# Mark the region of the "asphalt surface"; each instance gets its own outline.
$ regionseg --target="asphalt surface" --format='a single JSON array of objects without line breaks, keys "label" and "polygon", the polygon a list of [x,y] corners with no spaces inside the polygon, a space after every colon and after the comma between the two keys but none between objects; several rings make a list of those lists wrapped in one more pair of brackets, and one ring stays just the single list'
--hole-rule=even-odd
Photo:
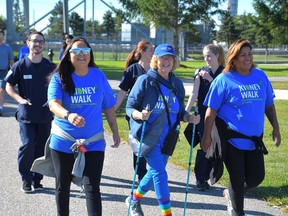
[{"label": "asphalt surface", "polygon": [[[17,153],[20,142],[18,125],[14,117],[17,105],[9,97],[6,101],[4,116],[0,117],[0,144],[1,148],[0,155],[0,216],[51,216],[56,215],[56,207],[54,193],[54,179],[47,177],[43,178],[44,191],[27,194],[23,193],[20,189],[22,182],[17,167]],[[132,166],[132,154],[128,144],[122,143],[119,148],[115,149],[111,148],[112,140],[111,134],[106,133],[105,137],[107,145],[101,187],[103,211],[103,216],[122,216],[127,215],[127,208],[125,204],[126,197],[130,195],[134,172]],[[223,186],[217,184],[211,187],[208,191],[202,192],[198,192],[195,187],[195,180],[194,173],[191,172],[187,200],[186,215],[207,216],[220,216],[227,215],[226,208],[226,202],[222,195]],[[187,176],[187,171],[170,163],[167,167],[171,197],[172,211],[175,216],[183,215]],[[281,214],[279,208],[268,206],[266,202],[248,195],[245,199],[245,211],[247,215],[262,216],[280,216],[288,214]],[[79,187],[72,185],[71,188],[70,211],[70,216],[83,216],[87,215],[86,211],[85,196],[81,193]],[[142,200],[142,208],[146,216],[160,216],[161,214],[156,200],[154,191],[149,191]],[[111,85],[116,90],[118,85],[110,81]]]}]

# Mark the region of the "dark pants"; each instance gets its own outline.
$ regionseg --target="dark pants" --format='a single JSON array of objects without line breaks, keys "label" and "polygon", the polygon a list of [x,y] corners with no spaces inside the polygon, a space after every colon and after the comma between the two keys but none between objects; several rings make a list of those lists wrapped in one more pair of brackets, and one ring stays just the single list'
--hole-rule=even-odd
[{"label": "dark pants", "polygon": [[232,205],[236,214],[235,215],[240,216],[244,215],[244,194],[251,189],[257,187],[263,180],[265,175],[265,171],[263,154],[256,150],[248,151],[240,150],[231,145],[232,144],[227,143],[227,150],[225,160],[225,165],[228,171],[230,179],[229,189],[229,193],[231,198]]},{"label": "dark pants", "polygon": [[18,168],[22,178],[22,181],[25,181],[33,183],[39,183],[43,179],[43,175],[36,173],[30,171],[32,165],[35,159],[40,157],[44,155],[44,149],[46,141],[50,135],[51,123],[35,124],[31,124],[23,123],[19,122],[20,132],[20,137],[22,144],[19,149],[18,154]]},{"label": "dark pants", "polygon": [[[103,167],[104,157],[104,152],[100,151],[94,151],[85,153],[85,166],[83,174],[83,183],[85,191],[87,211],[89,216],[102,216],[102,208],[100,188],[100,184]],[[57,208],[57,216],[69,216],[69,207],[70,189],[72,178],[72,174],[73,165],[75,160],[74,155],[57,151],[51,149],[51,155],[53,163],[56,176],[56,190],[55,192]]]}]

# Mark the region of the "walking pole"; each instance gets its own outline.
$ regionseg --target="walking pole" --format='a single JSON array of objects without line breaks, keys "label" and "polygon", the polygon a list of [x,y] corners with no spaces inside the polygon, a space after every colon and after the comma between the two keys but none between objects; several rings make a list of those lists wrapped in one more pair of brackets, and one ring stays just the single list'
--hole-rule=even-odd
[{"label": "walking pole", "polygon": [[[130,197],[128,209],[127,216],[131,215],[130,214],[131,202],[134,190],[134,189],[136,178],[138,167],[139,166],[140,154],[141,150],[144,137],[144,135],[146,124],[146,120],[144,120],[142,126],[142,128],[140,140],[139,148],[136,161],[136,165],[135,167],[133,180],[131,192]],[[147,111],[151,110],[150,109],[150,105],[148,103],[145,109]]]},{"label": "walking pole", "polygon": [[[193,124],[192,133],[192,139],[190,149],[189,159],[188,168],[187,180],[186,187],[185,195],[184,208],[184,216],[186,216],[186,208],[188,192],[189,182],[190,176],[190,172],[192,157],[193,149],[193,145],[194,141],[195,133],[196,124]],[[198,113],[198,108],[196,105],[194,113],[196,116]]]}]

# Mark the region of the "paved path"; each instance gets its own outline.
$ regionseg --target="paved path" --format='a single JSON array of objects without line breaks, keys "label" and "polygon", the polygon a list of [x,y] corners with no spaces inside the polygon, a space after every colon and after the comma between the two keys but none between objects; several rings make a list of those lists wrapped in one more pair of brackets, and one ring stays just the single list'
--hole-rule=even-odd
[{"label": "paved path", "polygon": [[[1,175],[0,182],[0,216],[51,216],[56,215],[56,210],[54,198],[54,179],[45,177],[43,181],[45,190],[41,192],[29,194],[25,194],[20,191],[21,181],[17,169],[17,151],[20,143],[18,131],[18,125],[14,118],[14,114],[16,110],[16,104],[10,99],[7,100],[4,116],[0,118],[0,144],[1,148],[0,155],[0,171]],[[111,149],[112,138],[110,134],[105,133],[105,137],[107,144],[107,149],[101,186],[103,205],[103,216],[125,216],[127,213],[127,208],[124,202],[126,197],[130,194],[133,176],[132,161],[132,154],[129,146],[123,143],[118,149]],[[214,186],[207,192],[198,192],[195,188],[195,178],[193,173],[191,173],[186,214],[188,216],[221,216],[226,215],[226,204],[225,200],[222,196],[223,187],[218,184]],[[169,177],[169,185],[171,193],[171,199],[173,210],[173,215],[178,216],[183,215],[183,208],[185,196],[185,191],[187,175],[188,171],[169,163],[167,168]],[[262,216],[282,216],[279,209],[267,205],[265,201],[254,198],[250,196],[245,199],[245,207],[247,215]],[[80,193],[78,187],[72,185],[70,205],[71,216],[86,216],[86,212],[84,196]],[[146,216],[160,216],[160,211],[155,198],[155,193],[152,191],[147,193],[143,200],[142,205],[143,210]]]}]

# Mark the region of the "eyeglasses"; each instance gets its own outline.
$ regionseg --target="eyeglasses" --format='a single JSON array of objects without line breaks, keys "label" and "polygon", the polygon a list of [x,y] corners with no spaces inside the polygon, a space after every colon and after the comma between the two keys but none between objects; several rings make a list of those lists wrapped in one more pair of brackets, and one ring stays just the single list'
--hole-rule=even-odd
[{"label": "eyeglasses", "polygon": [[46,42],[43,40],[31,39],[32,40],[28,40],[31,42],[40,44],[44,44]]},{"label": "eyeglasses", "polygon": [[81,54],[88,55],[89,55],[91,50],[91,48],[71,48],[69,52],[74,54],[75,55],[80,55],[81,51],[83,53]]}]

